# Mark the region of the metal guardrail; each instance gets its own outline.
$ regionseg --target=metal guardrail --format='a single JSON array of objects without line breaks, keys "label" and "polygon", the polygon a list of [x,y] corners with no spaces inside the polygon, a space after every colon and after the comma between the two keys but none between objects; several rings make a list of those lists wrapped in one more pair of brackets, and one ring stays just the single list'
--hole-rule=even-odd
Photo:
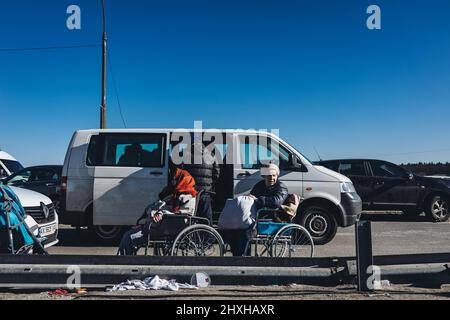
[{"label": "metal guardrail", "polygon": [[[292,283],[331,286],[348,283],[354,283],[357,278],[356,257],[316,258],[274,258],[234,257],[159,257],[76,256],[7,256],[0,256],[0,286],[7,287],[12,287],[17,285],[51,287],[64,286],[73,266],[79,267],[82,286],[102,286],[113,285],[131,279],[141,279],[145,277],[156,275],[166,277],[175,278],[180,281],[189,281],[191,276],[197,272],[205,272],[209,274],[214,284],[248,284],[259,285],[276,284],[280,285]],[[375,265],[380,261],[381,280],[388,280],[393,283],[428,283],[437,286],[444,283],[450,283],[450,272],[444,263],[450,261],[450,254],[429,254],[425,256],[418,255],[379,256],[373,258]]]},{"label": "metal guardrail", "polygon": [[374,257],[372,251],[371,221],[358,221],[355,226],[356,256],[356,262],[358,291],[375,291],[374,281],[379,281],[385,279],[395,283],[417,283],[432,285],[440,285],[444,283],[450,283],[450,268],[449,270],[450,253],[417,254],[413,255],[401,255]]},{"label": "metal guardrail", "polygon": [[0,287],[29,286],[51,287],[64,286],[74,265],[79,269],[83,287],[113,285],[131,279],[141,279],[145,277],[156,275],[175,278],[179,281],[188,281],[195,272],[208,272],[214,284],[248,284],[259,285],[292,283],[331,286],[347,283],[358,283],[358,289],[362,291],[371,291],[375,289],[370,285],[374,275],[373,265],[377,266],[380,273],[380,280],[388,280],[392,283],[424,284],[436,286],[450,282],[450,253],[415,254],[372,256],[372,250],[370,222],[359,222],[356,226],[356,235],[357,251],[355,257],[273,258],[265,257],[202,257],[138,256],[62,255],[0,255]]}]

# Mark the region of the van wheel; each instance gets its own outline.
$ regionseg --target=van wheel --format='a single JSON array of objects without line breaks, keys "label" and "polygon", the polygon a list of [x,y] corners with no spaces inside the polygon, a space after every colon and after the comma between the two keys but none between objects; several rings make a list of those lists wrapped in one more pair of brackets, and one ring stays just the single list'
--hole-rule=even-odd
[{"label": "van wheel", "polygon": [[119,226],[91,226],[90,228],[91,234],[95,241],[99,242],[103,244],[117,244],[121,239],[123,228]]},{"label": "van wheel", "polygon": [[315,244],[320,245],[328,243],[335,237],[337,230],[337,223],[336,219],[332,213],[327,209],[320,206],[310,206],[305,209],[300,216],[300,224],[305,227],[312,237]]},{"label": "van wheel", "polygon": [[432,198],[428,206],[427,211],[428,216],[434,221],[439,222],[443,222],[447,221],[450,217],[449,207],[449,203],[448,199],[442,196],[438,195]]}]

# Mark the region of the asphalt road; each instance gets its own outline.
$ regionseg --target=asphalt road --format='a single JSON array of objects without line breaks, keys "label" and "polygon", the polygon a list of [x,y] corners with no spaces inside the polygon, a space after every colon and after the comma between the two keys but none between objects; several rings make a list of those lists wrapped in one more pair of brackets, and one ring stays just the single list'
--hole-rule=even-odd
[{"label": "asphalt road", "polygon": [[[423,216],[411,218],[407,217],[400,213],[390,212],[392,213],[368,213],[363,216],[364,219],[373,221],[372,226],[372,232],[373,250],[375,255],[450,252],[450,222],[444,223],[436,223],[430,222]],[[56,246],[49,249],[50,254],[77,254],[100,255],[112,255],[116,254],[117,246],[101,246],[90,240],[86,229],[79,232],[68,226],[61,226],[59,235],[60,243]],[[355,246],[354,227],[340,228],[335,238],[331,243],[320,246],[316,246],[316,252],[315,256],[355,256]]]}]

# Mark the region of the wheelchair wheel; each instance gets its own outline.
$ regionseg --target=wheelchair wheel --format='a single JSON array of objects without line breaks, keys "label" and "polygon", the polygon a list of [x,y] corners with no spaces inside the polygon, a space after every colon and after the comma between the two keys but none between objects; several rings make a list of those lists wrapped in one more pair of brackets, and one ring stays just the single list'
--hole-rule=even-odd
[{"label": "wheelchair wheel", "polygon": [[222,238],[218,232],[212,227],[205,225],[193,225],[186,228],[177,235],[171,250],[171,255],[176,256],[224,256],[224,243]]},{"label": "wheelchair wheel", "polygon": [[295,224],[288,224],[280,229],[275,235],[272,241],[270,249],[272,257],[314,257],[314,245],[313,240],[311,236],[307,230],[303,227],[299,225]]}]

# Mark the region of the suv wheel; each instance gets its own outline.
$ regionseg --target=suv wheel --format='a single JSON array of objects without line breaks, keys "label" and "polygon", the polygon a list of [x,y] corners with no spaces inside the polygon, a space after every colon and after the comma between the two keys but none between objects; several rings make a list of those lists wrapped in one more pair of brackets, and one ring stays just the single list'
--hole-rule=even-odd
[{"label": "suv wheel", "polygon": [[93,226],[91,228],[90,227],[91,233],[95,240],[100,242],[103,244],[115,244],[119,242],[121,238],[122,234],[123,228],[119,226]]},{"label": "suv wheel", "polygon": [[300,224],[306,228],[311,235],[315,244],[325,244],[331,241],[335,237],[337,230],[337,223],[336,219],[329,209],[319,206],[310,206],[305,209],[300,216]]},{"label": "suv wheel", "polygon": [[449,208],[449,203],[448,198],[438,195],[439,196],[434,196],[431,200],[429,204],[427,212],[430,218],[437,222],[443,222],[447,221],[450,217]]}]

